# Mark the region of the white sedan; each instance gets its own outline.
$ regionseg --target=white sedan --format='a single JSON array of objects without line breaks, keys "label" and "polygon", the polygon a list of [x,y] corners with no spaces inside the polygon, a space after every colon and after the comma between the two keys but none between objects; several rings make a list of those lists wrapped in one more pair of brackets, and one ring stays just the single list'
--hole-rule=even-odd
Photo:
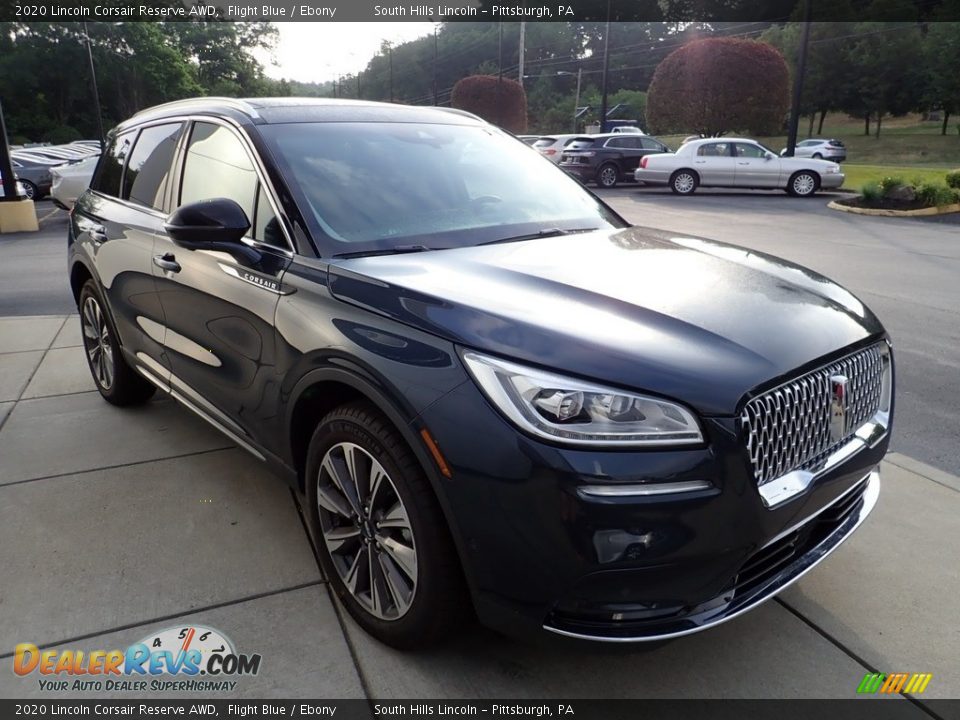
[{"label": "white sedan", "polygon": [[699,186],[753,189],[782,189],[795,196],[811,196],[820,189],[838,188],[843,184],[844,176],[837,163],[809,158],[781,157],[755,140],[737,138],[703,138],[688,141],[674,153],[649,155],[644,157],[634,174],[635,181],[651,185],[668,185],[676,194],[691,195]]},{"label": "white sedan", "polygon": [[89,186],[93,174],[100,156],[94,155],[78,162],[62,165],[51,169],[52,184],[50,194],[55,204],[68,210],[72,208],[75,201]]}]

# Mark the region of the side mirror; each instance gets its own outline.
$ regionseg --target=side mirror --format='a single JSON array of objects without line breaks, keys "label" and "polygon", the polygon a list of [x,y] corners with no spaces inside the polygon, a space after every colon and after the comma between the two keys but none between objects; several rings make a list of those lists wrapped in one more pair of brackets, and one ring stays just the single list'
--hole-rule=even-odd
[{"label": "side mirror", "polygon": [[773,153],[769,151],[765,153],[765,160],[771,160],[775,158],[776,157]]},{"label": "side mirror", "polygon": [[235,201],[225,198],[217,198],[185,204],[174,211],[166,220],[164,228],[174,243],[184,248],[192,250],[201,249],[221,250],[231,252],[230,247],[242,245],[240,241],[250,229],[250,223],[243,209]]}]

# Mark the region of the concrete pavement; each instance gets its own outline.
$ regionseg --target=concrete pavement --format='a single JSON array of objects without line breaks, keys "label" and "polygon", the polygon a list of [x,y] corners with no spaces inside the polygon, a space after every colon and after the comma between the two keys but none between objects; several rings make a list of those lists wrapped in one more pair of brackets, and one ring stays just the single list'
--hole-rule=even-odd
[{"label": "concrete pavement", "polygon": [[933,672],[934,678],[923,698],[960,697],[956,658],[960,582],[952,571],[960,522],[960,479],[896,454],[884,464],[881,503],[862,529],[828,560],[780,598],[719,628],[654,649],[574,645],[531,647],[474,626],[437,651],[401,654],[372,640],[339,611],[316,564],[290,491],[263,467],[173,402],[159,398],[141,409],[121,410],[101,401],[86,373],[75,316],[0,318],[0,697],[56,697],[10,671],[14,645],[24,642],[89,650],[123,647],[165,627],[196,622],[224,631],[242,652],[262,653],[262,673],[239,683],[233,697],[491,698],[690,697],[849,698],[867,671]]}]

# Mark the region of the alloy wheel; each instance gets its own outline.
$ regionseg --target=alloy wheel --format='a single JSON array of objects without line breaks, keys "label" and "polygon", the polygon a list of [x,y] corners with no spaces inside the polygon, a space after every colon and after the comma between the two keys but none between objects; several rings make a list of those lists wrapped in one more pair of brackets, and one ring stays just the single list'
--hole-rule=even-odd
[{"label": "alloy wheel", "polygon": [[108,323],[100,306],[94,297],[87,296],[83,304],[82,319],[82,332],[84,345],[95,380],[103,390],[108,390],[112,387],[114,380],[114,368],[113,347]]},{"label": "alloy wheel", "polygon": [[324,542],[339,576],[350,593],[368,613],[383,620],[396,620],[408,612],[417,589],[418,567],[416,543],[407,511],[393,482],[381,464],[367,451],[356,443],[342,442],[331,447],[323,457],[317,479],[317,507]]},{"label": "alloy wheel", "polygon": [[802,196],[809,195],[815,191],[816,187],[816,180],[809,174],[805,173],[801,173],[794,178],[792,184],[794,192],[798,195]]},{"label": "alloy wheel", "polygon": [[695,186],[695,181],[692,175],[688,173],[680,173],[674,180],[674,187],[678,193],[685,194],[692,192]]},{"label": "alloy wheel", "polygon": [[617,169],[608,165],[601,169],[599,175],[599,179],[600,185],[606,188],[612,187],[616,185],[618,177]]}]

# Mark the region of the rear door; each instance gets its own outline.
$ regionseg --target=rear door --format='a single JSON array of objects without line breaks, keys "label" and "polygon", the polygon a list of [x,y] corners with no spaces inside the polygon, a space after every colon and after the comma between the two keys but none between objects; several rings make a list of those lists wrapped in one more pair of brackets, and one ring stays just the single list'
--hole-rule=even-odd
[{"label": "rear door", "polygon": [[169,377],[168,364],[164,352],[164,318],[153,275],[154,245],[163,234],[164,204],[174,153],[185,123],[167,121],[119,134],[114,138],[91,183],[92,192],[84,194],[76,204],[72,218],[76,240],[88,244],[88,255],[95,258],[95,265],[125,352],[159,379],[164,381]]},{"label": "rear door", "polygon": [[219,121],[195,120],[182,146],[181,159],[170,204],[177,206],[212,198],[228,198],[240,204],[252,225],[243,245],[233,252],[183,249],[166,236],[158,240],[155,253],[164,266],[155,268],[158,291],[166,320],[165,342],[171,365],[171,387],[236,435],[257,438],[262,421],[273,416],[277,382],[274,319],[279,298],[283,294],[282,277],[292,258],[291,244],[279,218],[278,206],[253,148],[237,128]]},{"label": "rear door", "polygon": [[632,177],[633,172],[639,165],[640,160],[644,153],[641,146],[641,138],[625,134],[619,137],[614,137],[607,141],[606,147],[615,151],[611,154],[611,158],[615,160],[619,166],[621,175],[625,175]]},{"label": "rear door", "polygon": [[732,153],[733,145],[730,141],[707,142],[698,147],[694,159],[694,166],[700,177],[700,185],[730,187],[734,186],[735,170],[735,161]]}]

